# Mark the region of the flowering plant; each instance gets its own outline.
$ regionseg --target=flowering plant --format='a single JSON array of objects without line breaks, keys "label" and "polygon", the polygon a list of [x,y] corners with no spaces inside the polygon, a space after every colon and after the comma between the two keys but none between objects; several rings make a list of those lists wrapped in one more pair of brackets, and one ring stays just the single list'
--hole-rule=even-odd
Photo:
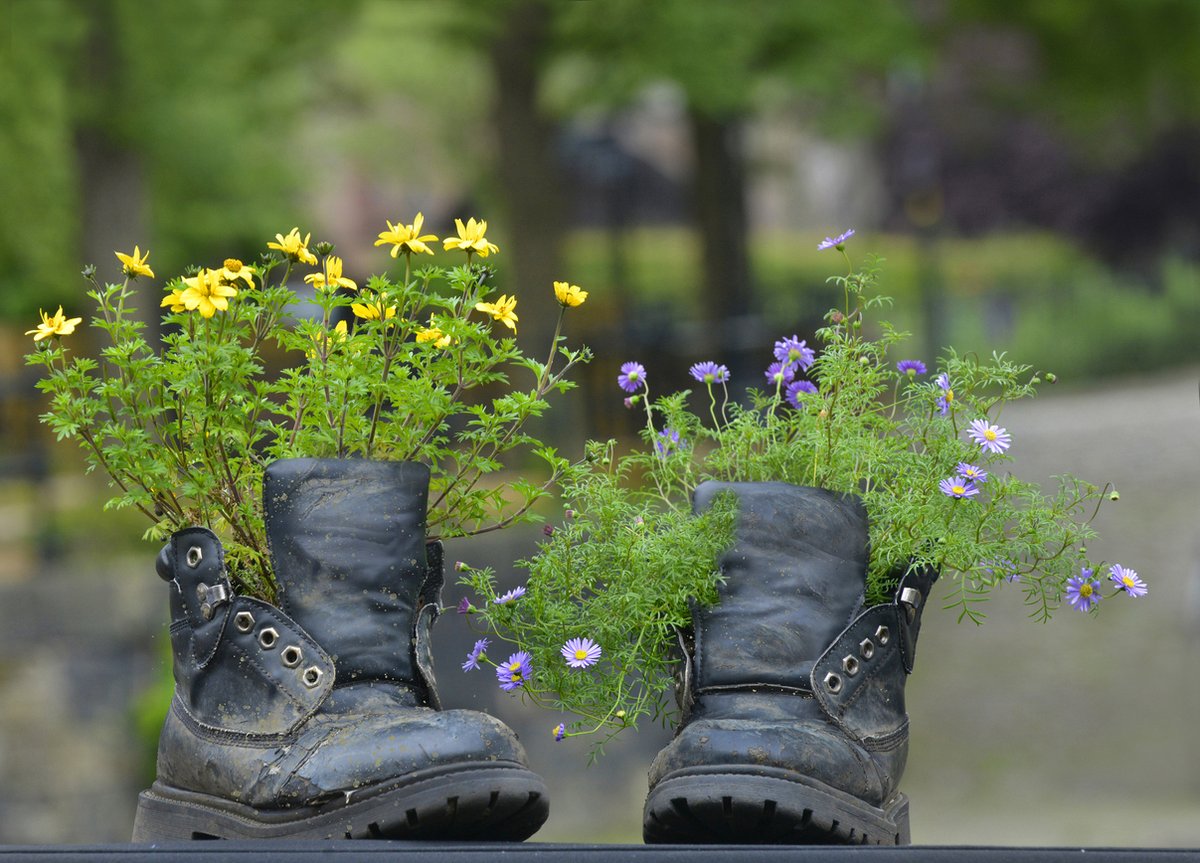
[{"label": "flowering plant", "polygon": [[[135,507],[152,521],[145,537],[158,540],[187,525],[206,525],[223,538],[230,577],[241,591],[271,601],[277,588],[267,560],[260,487],[265,464],[289,456],[418,460],[431,466],[428,538],[473,535],[522,522],[568,463],[522,427],[546,410],[548,394],[573,387],[565,374],[591,354],[562,346],[563,312],[584,302],[588,293],[564,281],[553,286],[561,314],[546,361],[525,357],[513,339],[518,320],[515,295],[494,297],[487,260],[500,249],[486,239],[487,222],[456,220],[457,235],[442,240],[443,250],[466,253],[461,265],[414,267],[439,239],[424,233],[419,212],[412,224],[389,224],[375,242],[403,264],[402,277],[379,274],[361,286],[347,276],[330,243],[313,244],[295,228],[276,237],[255,265],[228,258],[219,268],[201,268],[165,284],[162,343],[152,339],[132,306],[135,279],[155,277],[145,252],[118,253],[125,279],[101,286],[92,266],[84,270],[98,312],[92,322],[107,341],[98,358],[73,355],[63,341],[83,319],[43,313],[27,363],[45,368],[39,387],[50,395],[50,409],[41,417],[60,437],[77,439],[90,465],[106,472],[116,490],[107,507]],[[531,453],[549,465],[545,482],[496,482],[493,475],[520,453]],[[312,300],[302,301],[293,284],[297,268],[305,269]],[[512,369],[529,375],[526,386],[507,388]]]},{"label": "flowering plant", "polygon": [[[1055,378],[996,355],[985,361],[947,349],[936,370],[917,359],[892,360],[890,353],[907,337],[886,322],[868,323],[867,313],[891,301],[875,294],[880,268],[875,260],[855,271],[845,250],[851,230],[818,246],[841,252],[849,272],[832,278],[844,298],[817,333],[819,352],[796,335],[777,340],[761,386],[746,389],[744,400],[731,399],[729,368],[710,360],[690,366],[698,391],[652,396],[652,376],[640,362],[625,362],[617,378],[627,406],[644,413],[640,448],[618,454],[615,442],[590,444],[586,461],[564,473],[566,516],[528,562],[529,578],[519,597],[497,597],[490,572],[464,566],[466,583],[485,601],[459,607],[477,614],[492,634],[513,642],[520,650],[496,670],[508,690],[519,665],[519,687],[533,701],[580,717],[555,727],[555,737],[601,732],[611,735],[643,718],[667,715],[674,629],[690,627],[693,603],[712,603],[716,597],[718,555],[732,544],[733,501],[692,516],[689,496],[701,481],[782,481],[860,495],[869,514],[868,604],[887,601],[905,572],[930,566],[950,576],[946,607],[979,624],[984,618],[980,603],[999,585],[1022,589],[1035,619],[1047,620],[1064,600],[1079,611],[1095,610],[1105,570],[1115,593],[1142,596],[1147,588],[1133,570],[1087,558],[1090,523],[1103,499],[1117,500],[1116,491],[1065,475],[1050,494],[1004,470],[1018,439],[999,423],[1001,410],[1011,400],[1033,396],[1038,384]],[[476,668],[488,644],[482,639],[464,668]]]}]

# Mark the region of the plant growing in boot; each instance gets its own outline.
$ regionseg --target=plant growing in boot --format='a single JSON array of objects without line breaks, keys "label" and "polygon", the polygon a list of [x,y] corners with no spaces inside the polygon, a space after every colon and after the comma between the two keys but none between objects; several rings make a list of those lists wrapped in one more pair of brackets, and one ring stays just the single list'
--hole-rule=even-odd
[{"label": "plant growing in boot", "polygon": [[[982,601],[997,587],[1023,590],[1033,618],[1045,621],[1065,602],[1079,610],[1095,609],[1105,574],[1115,593],[1139,596],[1146,588],[1134,571],[1086,555],[1096,508],[1116,492],[1067,476],[1051,494],[1005,470],[1021,437],[999,424],[1005,403],[1033,395],[1040,380],[1054,380],[997,354],[986,361],[947,349],[937,368],[893,354],[906,335],[866,315],[888,301],[874,294],[879,271],[874,262],[855,272],[844,249],[852,231],[820,244],[843,255],[850,272],[832,279],[844,297],[818,334],[820,351],[793,335],[764,348],[764,378],[740,400],[729,397],[730,371],[713,360],[690,367],[697,391],[653,396],[653,371],[627,361],[616,378],[630,408],[645,414],[640,447],[618,455],[615,443],[590,445],[587,460],[564,474],[565,517],[526,564],[530,576],[518,601],[497,598],[490,570],[466,567],[463,580],[481,599],[464,607],[528,658],[519,691],[536,703],[570,715],[552,729],[557,739],[596,734],[593,757],[607,739],[645,719],[674,719],[679,731],[652,766],[644,832],[648,841],[904,842],[908,835],[907,799],[896,790],[908,748],[903,683],[911,669],[923,606],[939,574],[949,586],[944,604],[962,620],[983,621]],[[572,638],[594,643],[595,662],[573,664]]]},{"label": "plant growing in boot", "polygon": [[[557,282],[543,297],[559,306],[559,325],[544,363],[527,357],[515,345],[516,296],[493,296],[489,268],[478,263],[499,251],[486,237],[486,223],[470,219],[442,247],[466,258],[458,266],[413,268],[413,257],[433,253],[419,214],[411,225],[389,223],[376,242],[403,259],[403,276],[376,275],[360,287],[326,243],[311,247],[297,229],[278,235],[255,266],[231,259],[166,284],[161,346],[149,339],[131,304],[133,279],[155,277],[140,249],[119,256],[126,279],[102,287],[86,269],[98,311],[92,323],[109,341],[98,359],[72,355],[64,343],[82,319],[43,314],[28,361],[47,371],[39,386],[52,397],[45,419],[60,437],[74,437],[117,489],[108,506],[137,508],[152,520],[146,537],[165,541],[155,569],[169,587],[176,690],[159,741],[157,780],[139,799],[133,839],[373,837],[523,839],[535,832],[549,814],[545,788],[510,728],[476,711],[441,710],[432,674],[430,629],[440,610],[443,571],[440,537],[468,535],[520,523],[567,463],[523,428],[546,409],[548,395],[572,386],[564,375],[589,352],[560,346],[563,315],[587,297],[577,286]],[[549,467],[546,482],[496,482],[497,471],[525,452],[541,458]],[[314,295],[303,304],[291,285],[301,267]],[[520,388],[508,386],[510,372],[528,377]]]}]

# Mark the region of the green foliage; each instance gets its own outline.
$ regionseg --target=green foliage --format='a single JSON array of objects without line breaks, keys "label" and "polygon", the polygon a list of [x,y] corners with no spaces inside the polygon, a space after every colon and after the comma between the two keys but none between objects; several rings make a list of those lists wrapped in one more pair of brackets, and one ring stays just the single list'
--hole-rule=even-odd
[{"label": "green foliage", "polygon": [[[299,253],[265,255],[256,269],[226,260],[225,267],[168,283],[162,347],[153,344],[129,302],[134,293],[130,282],[94,286],[89,293],[99,309],[92,322],[107,338],[99,359],[73,356],[59,333],[41,341],[26,361],[46,370],[38,386],[52,397],[44,420],[60,438],[77,439],[91,466],[108,474],[116,490],[107,507],[134,507],[153,521],[146,538],[160,539],[190,524],[206,525],[223,537],[231,577],[244,592],[270,599],[276,587],[267,559],[260,491],[264,465],[281,457],[316,457],[422,461],[431,467],[429,538],[471,535],[524,521],[567,462],[524,430],[525,423],[545,413],[549,393],[571,389],[566,372],[589,357],[587,350],[567,350],[556,332],[546,364],[524,357],[511,338],[498,338],[476,307],[489,299],[488,269],[476,263],[451,268],[427,267],[412,274],[406,254],[403,280],[378,275],[360,289],[336,285],[342,266],[326,247],[321,271],[305,278],[315,284],[312,304],[303,303],[289,284],[297,264],[318,259],[302,247]],[[495,475],[524,452],[546,462],[550,476],[544,483],[502,483]],[[511,384],[513,372],[527,377],[528,384]]]},{"label": "green foliage", "polygon": [[[983,621],[982,604],[992,589],[1014,581],[1025,594],[1032,618],[1046,621],[1067,597],[1069,580],[1107,565],[1086,556],[1096,509],[1115,492],[1069,476],[1059,477],[1057,490],[1048,492],[1009,473],[1009,436],[997,421],[1006,403],[1033,396],[1040,381],[1055,378],[995,353],[987,359],[946,349],[937,369],[899,367],[896,354],[908,336],[885,321],[871,323],[868,316],[891,302],[877,295],[878,267],[875,262],[828,281],[840,300],[818,332],[819,354],[794,337],[776,343],[776,363],[764,389],[748,388],[740,401],[730,398],[726,370],[693,368],[699,390],[652,396],[650,370],[629,401],[646,415],[641,447],[618,456],[613,445],[591,444],[587,459],[565,475],[564,496],[569,515],[525,565],[530,572],[526,597],[498,605],[490,571],[468,570],[464,580],[484,601],[475,614],[489,631],[533,655],[533,671],[521,689],[537,703],[580,716],[566,734],[602,734],[593,754],[614,734],[642,719],[669,716],[671,654],[677,631],[690,625],[689,603],[712,603],[718,575],[713,562],[730,546],[736,513],[734,500],[700,516],[690,515],[691,494],[702,481],[780,481],[860,495],[869,515],[870,558],[866,575],[868,604],[890,601],[900,578],[911,569],[934,567],[952,588],[945,604],[960,620]],[[605,653],[593,667],[568,670],[558,652],[570,637],[591,637]],[[806,375],[810,389],[793,388],[792,375]]]}]

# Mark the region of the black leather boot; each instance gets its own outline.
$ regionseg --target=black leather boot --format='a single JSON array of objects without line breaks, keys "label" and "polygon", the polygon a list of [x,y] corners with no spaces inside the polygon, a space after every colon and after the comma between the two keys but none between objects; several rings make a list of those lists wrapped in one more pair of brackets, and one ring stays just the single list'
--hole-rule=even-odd
[{"label": "black leather boot", "polygon": [[160,738],[155,784],[140,795],[132,839],[139,842],[199,838],[395,838],[521,840],[535,833],[549,813],[543,780],[527,768],[525,754],[512,731],[495,719],[474,711],[440,710],[430,663],[430,628],[438,612],[443,577],[440,545],[424,542],[429,470],[418,464],[339,460],[278,460],[265,470],[264,499],[270,556],[281,588],[279,607],[232,593],[217,537],[202,527],[177,532],[158,556],[158,573],[169,582],[176,693]]},{"label": "black leather boot", "polygon": [[695,493],[694,510],[703,511],[719,491],[736,493],[740,508],[733,547],[721,558],[720,603],[696,613],[693,632],[681,634],[682,657],[679,694],[684,715],[673,741],[656,757],[649,774],[650,792],[643,811],[646,842],[907,844],[910,840],[907,797],[897,791],[909,745],[903,686],[912,666],[922,606],[937,573],[907,573],[889,604],[863,607],[868,545],[867,515],[859,498],[782,483],[704,483]]}]

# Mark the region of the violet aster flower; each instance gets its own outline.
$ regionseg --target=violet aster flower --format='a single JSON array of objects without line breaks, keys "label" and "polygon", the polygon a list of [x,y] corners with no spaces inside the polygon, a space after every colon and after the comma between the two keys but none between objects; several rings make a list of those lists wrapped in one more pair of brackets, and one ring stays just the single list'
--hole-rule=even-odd
[{"label": "violet aster flower", "polygon": [[958,476],[965,480],[975,483],[986,481],[989,476],[987,472],[978,466],[963,462],[957,465],[956,469]]},{"label": "violet aster flower", "polygon": [[968,432],[969,436],[985,451],[996,454],[1004,453],[1011,445],[1011,437],[1004,428],[988,423],[986,419],[978,419],[971,422]]},{"label": "violet aster flower", "polygon": [[840,250],[848,239],[855,235],[855,229],[849,229],[835,237],[826,237],[822,242],[818,244],[817,250],[826,250],[830,248],[836,248]]},{"label": "violet aster flower", "polygon": [[475,645],[468,655],[466,660],[462,665],[462,671],[468,671],[480,668],[480,661],[484,654],[489,643],[489,641],[486,637],[475,642]]},{"label": "violet aster flower", "polygon": [[899,373],[911,376],[927,374],[927,369],[924,363],[919,360],[902,360],[897,362],[896,367]]},{"label": "violet aster flower", "polygon": [[794,366],[777,361],[771,364],[764,373],[770,385],[778,387],[791,382],[795,376]]},{"label": "violet aster flower", "polygon": [[618,378],[618,385],[627,392],[634,393],[645,387],[646,370],[642,364],[630,361],[623,364]]},{"label": "violet aster flower", "polygon": [[680,437],[679,432],[673,429],[666,427],[659,432],[659,440],[655,442],[655,447],[659,456],[664,458],[674,452],[680,446]]},{"label": "violet aster flower", "polygon": [[555,742],[561,742],[566,736],[566,728],[564,723],[560,723],[552,729]]},{"label": "violet aster flower", "polygon": [[458,614],[468,614],[473,613],[475,609],[469,599],[465,595],[459,602],[456,609]]},{"label": "violet aster flower", "polygon": [[939,489],[946,495],[953,498],[958,499],[968,498],[979,494],[979,489],[971,482],[960,477],[956,476],[942,480],[939,484]]},{"label": "violet aster flower", "polygon": [[499,605],[503,605],[508,604],[524,596],[526,592],[526,587],[522,586],[518,586],[493,600],[494,604]]},{"label": "violet aster flower", "polygon": [[935,380],[938,387],[943,391],[937,402],[940,413],[944,416],[949,412],[950,406],[954,399],[954,393],[947,374],[942,372]]},{"label": "violet aster flower", "polygon": [[585,668],[595,664],[599,659],[602,652],[601,647],[589,638],[574,638],[569,640],[561,647],[560,652],[570,668]]},{"label": "violet aster flower", "polygon": [[797,364],[801,370],[807,370],[815,360],[815,352],[807,346],[805,340],[801,339],[796,335],[774,342],[774,356],[777,360],[794,368]]},{"label": "violet aster flower", "polygon": [[497,667],[496,672],[500,688],[505,691],[511,691],[524,685],[532,672],[532,656],[524,650],[513,654],[502,664]]},{"label": "violet aster flower", "polygon": [[1138,575],[1136,571],[1115,563],[1110,569],[1110,578],[1117,586],[1125,591],[1130,597],[1139,597],[1144,596],[1149,592],[1146,583]]},{"label": "violet aster flower", "polygon": [[803,408],[803,402],[800,398],[800,393],[815,394],[818,392],[816,385],[809,381],[805,380],[795,381],[788,385],[786,392],[786,397],[789,403],[793,405],[797,410]]},{"label": "violet aster flower", "polygon": [[1082,568],[1079,576],[1068,579],[1066,597],[1070,605],[1080,611],[1088,611],[1100,601],[1100,583],[1092,579],[1093,571],[1088,568]]},{"label": "violet aster flower", "polygon": [[714,383],[725,383],[729,380],[730,372],[726,366],[709,361],[693,364],[689,370],[692,377],[697,381],[708,384]]}]

